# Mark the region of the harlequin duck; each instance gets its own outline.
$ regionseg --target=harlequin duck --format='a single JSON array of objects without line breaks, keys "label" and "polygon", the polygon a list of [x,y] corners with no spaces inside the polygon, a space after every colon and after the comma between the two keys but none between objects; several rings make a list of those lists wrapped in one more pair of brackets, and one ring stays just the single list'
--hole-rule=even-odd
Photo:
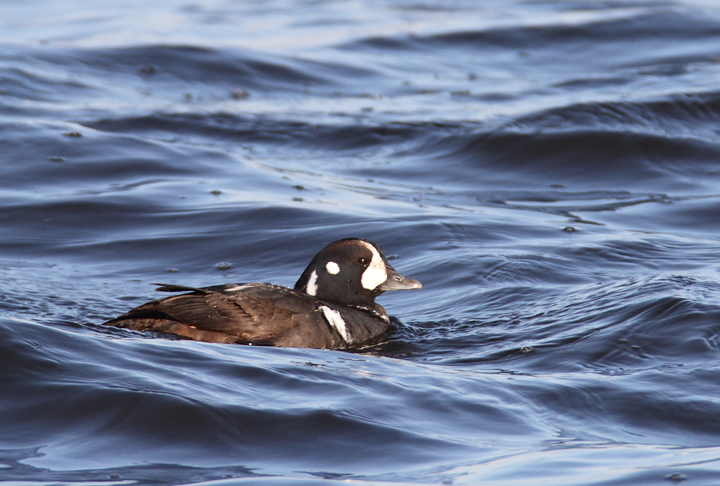
[{"label": "harlequin duck", "polygon": [[232,284],[198,288],[159,283],[158,291],[171,292],[191,292],[146,303],[104,324],[137,330],[148,330],[172,334],[185,338],[210,342],[332,349],[352,348],[376,342],[387,332],[390,322],[387,312],[373,300],[385,291],[422,288],[418,281],[402,276],[388,263],[382,251],[372,242],[361,239],[353,238],[336,241],[327,246],[315,256],[292,289],[270,284],[248,283]]}]

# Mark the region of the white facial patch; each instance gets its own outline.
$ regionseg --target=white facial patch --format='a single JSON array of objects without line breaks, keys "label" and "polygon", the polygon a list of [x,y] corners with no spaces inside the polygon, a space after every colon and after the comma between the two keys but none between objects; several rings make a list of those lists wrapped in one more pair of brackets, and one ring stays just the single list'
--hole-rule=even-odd
[{"label": "white facial patch", "polygon": [[314,296],[316,295],[317,291],[317,280],[318,276],[316,271],[314,270],[313,270],[310,276],[307,286],[306,291],[309,295]]},{"label": "white facial patch", "polygon": [[346,343],[352,343],[352,336],[351,336],[344,320],[339,312],[332,309],[326,306],[319,306],[325,317],[332,327],[336,329]]},{"label": "white facial patch", "polygon": [[362,275],[361,282],[363,287],[368,290],[374,290],[387,279],[387,274],[385,264],[378,251],[371,245],[364,242],[360,242],[364,245],[372,252],[372,259],[369,265]]},{"label": "white facial patch", "polygon": [[340,268],[338,264],[332,261],[329,261],[326,265],[325,267],[328,273],[335,275],[339,273],[340,272]]}]

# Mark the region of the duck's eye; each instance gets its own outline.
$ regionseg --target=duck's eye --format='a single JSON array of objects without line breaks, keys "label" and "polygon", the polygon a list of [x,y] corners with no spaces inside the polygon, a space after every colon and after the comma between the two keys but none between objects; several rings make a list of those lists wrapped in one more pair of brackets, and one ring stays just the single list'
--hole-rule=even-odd
[{"label": "duck's eye", "polygon": [[362,265],[366,265],[368,263],[368,259],[363,257],[360,257],[358,260],[357,259],[358,263]]}]

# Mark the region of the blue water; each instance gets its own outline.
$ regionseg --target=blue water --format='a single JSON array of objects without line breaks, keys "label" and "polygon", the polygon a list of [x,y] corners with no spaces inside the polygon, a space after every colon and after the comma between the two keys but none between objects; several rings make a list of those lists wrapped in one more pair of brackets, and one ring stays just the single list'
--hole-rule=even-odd
[{"label": "blue water", "polygon": [[[266,485],[355,484],[530,485],[718,485],[720,476],[720,6],[710,1],[328,1],[0,2],[0,483],[28,486],[158,484]],[[101,326],[103,322],[157,296],[152,282],[202,286],[233,282],[269,282],[291,286],[318,249],[344,236],[376,241],[400,272],[423,282],[423,290],[382,295],[378,300],[393,316],[394,330],[387,342],[354,352],[269,348],[201,343]]]}]

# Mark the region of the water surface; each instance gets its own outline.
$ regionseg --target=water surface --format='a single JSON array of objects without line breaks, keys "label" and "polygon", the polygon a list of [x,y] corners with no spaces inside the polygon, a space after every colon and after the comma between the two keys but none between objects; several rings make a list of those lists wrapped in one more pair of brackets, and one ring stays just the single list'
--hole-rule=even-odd
[{"label": "water surface", "polygon": [[[0,482],[10,484],[406,484],[711,485],[720,482],[720,122],[720,9],[711,2],[499,2],[288,2],[93,2],[3,2],[0,23],[0,448]],[[196,286],[257,281],[292,286],[313,255],[329,241],[354,235],[379,243],[399,271],[423,282],[423,290],[379,297],[395,320],[388,342],[354,352],[284,349],[198,343],[101,326],[102,322],[156,296],[152,281]]]}]

